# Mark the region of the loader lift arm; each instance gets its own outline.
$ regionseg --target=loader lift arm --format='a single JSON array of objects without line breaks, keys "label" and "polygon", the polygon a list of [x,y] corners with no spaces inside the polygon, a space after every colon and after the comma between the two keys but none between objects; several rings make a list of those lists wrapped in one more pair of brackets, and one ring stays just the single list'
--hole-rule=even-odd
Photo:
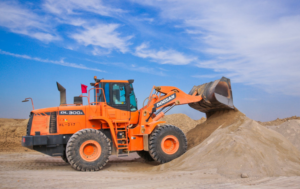
[{"label": "loader lift arm", "polygon": [[[144,122],[148,123],[152,118],[152,121],[157,121],[165,115],[165,113],[175,106],[197,102],[202,100],[202,96],[196,96],[196,92],[192,95],[187,94],[181,90],[176,87],[166,86],[162,86],[156,87],[154,86],[148,99],[149,99],[147,105],[142,108],[142,112],[145,114],[149,114],[147,116],[143,116],[144,120],[141,121]],[[157,91],[156,92],[152,94],[153,90]],[[162,111],[165,110],[165,112]]]}]

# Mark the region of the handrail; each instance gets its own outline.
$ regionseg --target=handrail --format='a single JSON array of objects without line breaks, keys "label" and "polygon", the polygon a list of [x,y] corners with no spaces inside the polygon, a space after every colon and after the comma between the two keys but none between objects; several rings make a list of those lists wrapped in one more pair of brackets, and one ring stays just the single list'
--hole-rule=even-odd
[{"label": "handrail", "polygon": [[78,97],[86,97],[88,101],[88,105],[89,103],[89,98],[90,97],[81,95]]},{"label": "handrail", "polygon": [[[101,90],[104,98],[104,102],[106,103],[106,99],[103,88],[91,88],[90,90],[89,88],[88,95],[88,104],[90,105],[92,103],[97,103],[95,104],[101,103],[97,101],[98,100],[96,97],[96,101],[97,102],[90,102],[89,98],[90,100],[90,91],[93,89],[97,89]],[[96,95],[97,97],[97,93],[96,91]]]}]

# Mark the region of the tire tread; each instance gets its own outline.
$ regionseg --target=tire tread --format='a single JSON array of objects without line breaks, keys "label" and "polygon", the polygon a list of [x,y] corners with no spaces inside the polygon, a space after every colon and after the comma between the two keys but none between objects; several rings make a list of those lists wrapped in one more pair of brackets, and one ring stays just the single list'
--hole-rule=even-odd
[{"label": "tire tread", "polygon": [[[186,152],[187,148],[187,140],[182,130],[177,127],[172,125],[166,124],[167,125],[160,126],[154,129],[154,130],[151,134],[149,140],[149,153],[152,158],[156,161],[162,164],[163,163],[165,163],[171,161],[169,157],[167,158],[166,154],[165,154],[161,152],[159,153],[157,152],[158,148],[157,148],[160,143],[159,139],[158,138],[164,134],[167,135],[169,131],[170,132],[174,132],[173,131],[178,134],[179,137],[181,138],[182,142],[179,148],[180,152],[175,156],[180,156]],[[177,158],[177,157],[173,158],[173,159]]]},{"label": "tire tread", "polygon": [[[107,163],[111,154],[111,144],[107,137],[100,131],[93,129],[84,129],[79,131],[72,135],[72,136],[69,140],[66,147],[66,156],[70,164],[75,170],[82,171],[98,171],[102,169]],[[89,134],[93,134],[99,135],[99,138],[103,138],[106,143],[108,152],[105,154],[101,154],[99,158],[103,155],[104,155],[103,160],[94,167],[91,167],[82,162],[82,161],[81,157],[76,156],[76,155],[75,151],[78,150],[75,146],[76,141],[89,135]]]}]

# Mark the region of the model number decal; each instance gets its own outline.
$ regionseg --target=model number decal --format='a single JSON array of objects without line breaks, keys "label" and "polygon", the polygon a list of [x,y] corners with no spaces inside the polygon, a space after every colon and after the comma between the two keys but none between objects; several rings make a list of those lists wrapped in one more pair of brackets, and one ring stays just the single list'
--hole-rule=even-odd
[{"label": "model number decal", "polygon": [[64,111],[59,111],[59,115],[84,115],[84,112],[81,110],[68,110]]},{"label": "model number decal", "polygon": [[164,105],[173,100],[176,98],[176,94],[174,92],[174,94],[156,103],[155,106],[157,108]]},{"label": "model number decal", "polygon": [[75,126],[75,123],[59,123],[60,128],[61,127],[66,126]]}]

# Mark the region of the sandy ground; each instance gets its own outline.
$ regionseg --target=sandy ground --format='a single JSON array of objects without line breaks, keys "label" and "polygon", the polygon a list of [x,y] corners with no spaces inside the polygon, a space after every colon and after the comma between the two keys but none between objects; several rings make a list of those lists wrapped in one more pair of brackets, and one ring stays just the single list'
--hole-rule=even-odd
[{"label": "sandy ground", "polygon": [[[26,131],[27,120],[5,119],[0,119],[0,188],[120,188],[300,188],[300,178],[298,169],[300,159],[298,147],[300,122],[296,119],[276,120],[266,123],[258,123],[248,118],[240,112],[221,112],[210,119],[193,120],[183,114],[171,115],[165,118],[169,124],[177,125],[186,133],[191,144],[188,152],[179,158],[163,165],[146,162],[135,153],[131,153],[129,157],[119,158],[112,156],[104,169],[98,172],[78,172],[73,169],[59,157],[52,157],[21,147],[20,142],[21,137]],[[241,173],[248,173],[248,178],[241,178]],[[199,132],[198,136],[194,135]]]},{"label": "sandy ground", "polygon": [[300,184],[300,177],[295,176],[289,177],[254,177],[233,179],[229,179],[220,175],[213,169],[194,171],[153,171],[152,167],[156,165],[147,163],[140,159],[136,153],[132,153],[129,157],[123,159],[112,156],[107,166],[102,170],[98,172],[81,172],[75,171],[66,163],[58,157],[52,157],[33,152],[23,153],[10,152],[10,153],[0,152],[0,178],[1,188],[295,188],[299,188]]}]

